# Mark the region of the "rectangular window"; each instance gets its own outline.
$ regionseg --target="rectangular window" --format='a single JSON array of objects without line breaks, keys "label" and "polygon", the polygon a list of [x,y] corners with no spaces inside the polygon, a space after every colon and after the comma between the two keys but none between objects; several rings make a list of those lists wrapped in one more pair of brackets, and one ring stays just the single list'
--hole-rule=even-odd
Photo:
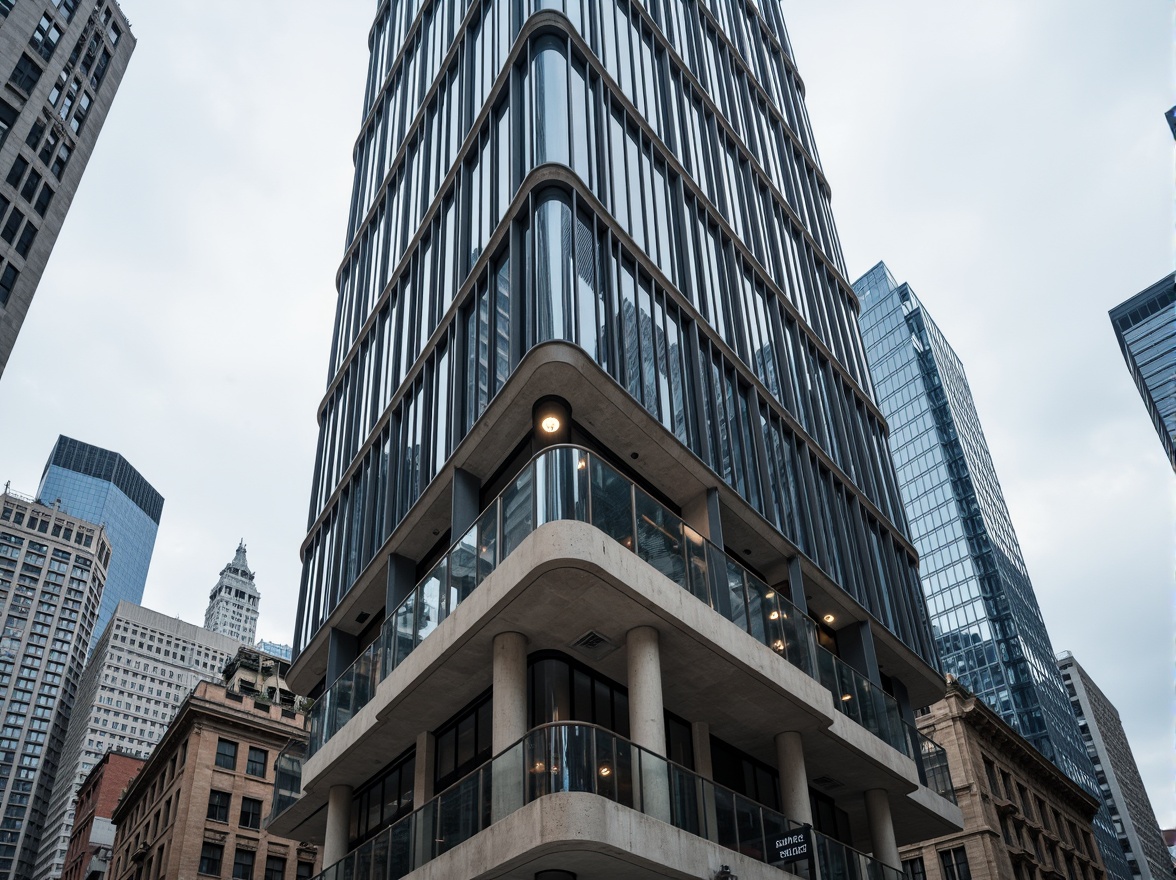
[{"label": "rectangular window", "polygon": [[924,862],[922,855],[914,858],[902,861],[903,870],[907,880],[926,880],[926,874]]},{"label": "rectangular window", "polygon": [[268,759],[268,754],[266,750],[254,747],[250,747],[248,751],[246,770],[246,774],[263,778],[265,778]]},{"label": "rectangular window", "polygon": [[10,84],[26,94],[31,93],[42,73],[42,69],[26,54],[22,54],[9,78]]},{"label": "rectangular window", "polygon": [[18,111],[5,101],[0,100],[0,144],[3,144],[12,126],[15,122],[18,115]]},{"label": "rectangular window", "polygon": [[34,209],[39,216],[44,216],[54,194],[52,189],[47,183],[42,185],[34,204]]},{"label": "rectangular window", "polygon": [[14,161],[6,178],[6,182],[11,186],[15,188],[19,186],[29,166],[29,161],[18,155]]},{"label": "rectangular window", "polygon": [[0,238],[7,243],[12,244],[16,237],[18,231],[24,220],[24,216],[19,210],[13,209],[6,222],[0,230]]},{"label": "rectangular window", "polygon": [[29,42],[30,46],[46,61],[50,60],[61,37],[61,32],[51,19],[43,15]]},{"label": "rectangular window", "polygon": [[203,842],[198,868],[198,873],[207,875],[220,876],[223,856],[223,847],[217,843]]},{"label": "rectangular window", "polygon": [[34,170],[28,176],[21,190],[21,196],[27,201],[32,202],[42,179],[40,174]]},{"label": "rectangular window", "polygon": [[268,856],[265,865],[264,880],[285,880],[286,860],[283,858],[275,856]]},{"label": "rectangular window", "polygon": [[252,829],[260,829],[261,824],[262,804],[262,800],[247,797],[243,797],[241,804],[240,823],[241,827]]},{"label": "rectangular window", "polygon": [[215,765],[226,769],[235,770],[237,757],[237,743],[228,740],[220,739],[218,742],[215,760]]},{"label": "rectangular window", "polygon": [[60,180],[67,166],[72,154],[71,148],[64,143],[59,146],[56,154],[50,166],[50,170],[57,179]]},{"label": "rectangular window", "polygon": [[250,850],[245,850],[238,848],[235,853],[232,876],[233,880],[252,880],[255,857],[255,853]]},{"label": "rectangular window", "polygon": [[0,306],[4,306],[7,302],[18,278],[20,273],[9,263],[0,274]]},{"label": "rectangular window", "polygon": [[26,223],[16,243],[15,248],[18,254],[23,258],[27,257],[29,251],[37,233],[37,228],[30,223]]},{"label": "rectangular window", "polygon": [[314,873],[314,867],[312,862],[299,861],[297,864],[296,873],[296,880],[311,880]]},{"label": "rectangular window", "polygon": [[939,853],[943,870],[944,880],[971,880],[965,847],[956,847]]},{"label": "rectangular window", "polygon": [[231,793],[216,790],[212,790],[210,793],[206,818],[213,821],[222,822],[228,822],[230,806],[231,806]]}]

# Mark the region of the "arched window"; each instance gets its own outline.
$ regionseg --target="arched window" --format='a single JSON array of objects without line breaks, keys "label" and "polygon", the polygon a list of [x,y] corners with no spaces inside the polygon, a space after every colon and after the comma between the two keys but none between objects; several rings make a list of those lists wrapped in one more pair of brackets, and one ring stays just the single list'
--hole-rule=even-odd
[{"label": "arched window", "polygon": [[562,339],[574,342],[572,267],[572,211],[565,195],[555,188],[543,191],[535,212],[533,228],[535,256],[534,342],[538,343],[553,339]]},{"label": "arched window", "polygon": [[535,165],[552,162],[570,165],[569,138],[570,125],[568,113],[567,82],[568,75],[565,42],[556,36],[542,36],[536,43],[533,63],[535,91],[534,102],[536,123],[535,132]]}]

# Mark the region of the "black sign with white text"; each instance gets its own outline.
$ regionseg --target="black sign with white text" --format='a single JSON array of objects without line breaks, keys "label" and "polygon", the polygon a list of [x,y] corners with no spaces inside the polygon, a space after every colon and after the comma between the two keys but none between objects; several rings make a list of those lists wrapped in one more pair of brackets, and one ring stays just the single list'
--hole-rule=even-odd
[{"label": "black sign with white text", "polygon": [[804,859],[810,859],[812,852],[812,841],[810,829],[804,828],[776,838],[774,847],[777,863],[789,863]]}]

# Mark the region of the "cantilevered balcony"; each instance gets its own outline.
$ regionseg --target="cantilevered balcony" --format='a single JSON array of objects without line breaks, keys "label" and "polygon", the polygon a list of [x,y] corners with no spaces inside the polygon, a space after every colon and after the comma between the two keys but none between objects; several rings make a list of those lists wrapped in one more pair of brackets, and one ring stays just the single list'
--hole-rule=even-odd
[{"label": "cantilevered balcony", "polygon": [[[544,869],[577,870],[588,876],[666,877],[695,870],[701,852],[735,866],[734,874],[751,877],[772,876],[778,869],[809,880],[901,880],[903,873],[643,748],[601,727],[576,723],[554,723],[529,731],[522,739],[322,872],[321,880],[357,880],[361,878],[400,878],[429,866],[428,876],[530,877]],[[558,815],[572,811],[581,817],[603,807],[615,812],[614,804],[654,821],[633,824],[641,839],[614,834],[617,815],[608,829],[584,821],[566,838]],[[511,821],[526,810],[526,822]],[[659,854],[672,850],[668,861]],[[518,833],[529,826],[532,835]],[[482,869],[469,871],[472,862]],[[471,839],[490,831],[475,843]]]},{"label": "cantilevered balcony", "polygon": [[955,801],[942,750],[903,720],[898,703],[864,675],[818,644],[815,624],[786,599],[593,453],[577,447],[559,446],[538,454],[386,619],[381,634],[323,695],[311,711],[308,757],[313,755],[371,700],[377,686],[535,529],[548,522],[567,520],[588,523],[633,552],[675,583],[831,691],[840,712],[919,765],[921,781],[943,796]]}]

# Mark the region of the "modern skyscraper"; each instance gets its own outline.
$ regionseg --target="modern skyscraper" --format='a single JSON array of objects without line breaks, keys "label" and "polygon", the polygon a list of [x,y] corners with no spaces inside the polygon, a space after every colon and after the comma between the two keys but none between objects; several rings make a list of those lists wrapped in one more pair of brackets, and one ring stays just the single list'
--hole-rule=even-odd
[{"label": "modern skyscraper", "polygon": [[[377,8],[327,391],[323,403],[290,687],[316,699],[301,782],[293,755],[283,755],[285,791],[270,829],[325,843],[324,864],[342,859],[429,866],[435,876],[713,876],[724,863],[739,877],[761,877],[801,854],[808,834],[789,822],[815,823],[824,870],[872,857],[898,869],[897,844],[960,827],[937,747],[914,736],[912,710],[944,693],[880,415],[873,401],[842,260],[778,4],[715,0],[706,4],[534,3],[385,2]],[[734,825],[733,803],[747,808],[742,832]]]},{"label": "modern skyscraper", "polygon": [[48,818],[35,869],[35,878],[54,878],[62,873],[75,816],[75,805],[80,787],[89,772],[110,748],[146,759],[163,736],[180,702],[203,680],[220,681],[224,669],[241,646],[240,642],[124,600],[118,603],[83,672],[47,811]]},{"label": "modern skyscraper", "polygon": [[92,629],[97,615],[111,552],[103,527],[71,516],[6,489],[0,496],[0,602],[4,608],[4,628],[0,640],[0,697],[4,700],[0,747],[0,880],[27,880],[31,875],[45,825],[48,804],[64,745]]},{"label": "modern skyscraper", "polygon": [[[1097,797],[1098,787],[1057,667],[1050,641],[989,452],[962,363],[911,288],[897,283],[884,263],[879,263],[853,285],[862,302],[861,329],[878,401],[891,429],[890,446],[921,566],[920,575],[943,668],[993,708],[1015,730],[1070,777]],[[1094,820],[1100,847],[1109,876],[1123,880],[1130,876],[1104,810]]]},{"label": "modern skyscraper", "polygon": [[1058,655],[1058,662],[1085,745],[1093,764],[1101,795],[1133,877],[1145,880],[1172,880],[1174,872],[1159,826],[1117,711],[1110,701],[1069,651]]},{"label": "modern skyscraper", "polygon": [[1173,468],[1176,469],[1176,273],[1172,273],[1111,310],[1109,316],[1125,360]]},{"label": "modern skyscraper", "polygon": [[137,41],[116,0],[100,0],[95,4],[82,4],[75,0],[3,0],[0,4],[0,76],[8,76],[0,102],[0,234],[0,377],[4,370],[57,237]]},{"label": "modern skyscraper", "polygon": [[210,592],[210,598],[205,617],[205,628],[215,633],[219,633],[246,644],[252,644],[256,635],[260,596],[254,584],[255,575],[248,567],[245,544],[241,540],[233,559],[222,569],[217,583]]},{"label": "modern skyscraper", "polygon": [[37,499],[51,507],[57,504],[69,514],[104,526],[112,548],[112,557],[96,625],[93,631],[90,649],[105,629],[120,601],[138,604],[142,599],[161,515],[164,499],[139,472],[117,453],[60,435],[44,467]]}]

